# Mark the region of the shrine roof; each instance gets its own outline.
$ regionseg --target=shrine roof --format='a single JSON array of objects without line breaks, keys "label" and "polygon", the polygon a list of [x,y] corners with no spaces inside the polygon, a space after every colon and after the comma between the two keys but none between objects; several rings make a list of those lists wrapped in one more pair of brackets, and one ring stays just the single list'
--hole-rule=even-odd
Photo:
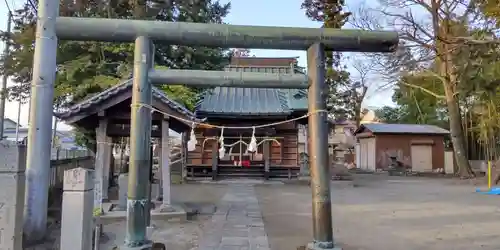
[{"label": "shrine roof", "polygon": [[[302,89],[277,89],[255,88],[217,87],[204,92],[200,95],[200,99],[196,106],[195,110],[198,117],[207,117],[214,116],[218,117],[231,116],[286,116],[296,112],[306,112],[308,107],[307,102],[307,91]],[[300,69],[295,66],[296,58],[269,58],[247,57],[238,57],[232,58],[232,62],[226,69],[226,71],[234,71],[255,72],[288,74],[293,73],[304,74]]]},{"label": "shrine roof", "polygon": [[[90,97],[70,107],[64,111],[55,114],[55,116],[65,121],[71,120],[73,117],[80,116],[91,115],[97,113],[99,109],[104,108],[105,103],[109,103],[106,108],[108,108],[112,105],[108,102],[124,94],[129,94],[130,96],[126,95],[121,98],[130,99],[133,81],[129,79]],[[153,86],[152,89],[152,93],[153,99],[158,101],[166,105],[171,109],[183,115],[186,119],[195,120],[200,120],[195,117],[193,112],[192,112],[181,104],[171,99],[161,90]]]}]

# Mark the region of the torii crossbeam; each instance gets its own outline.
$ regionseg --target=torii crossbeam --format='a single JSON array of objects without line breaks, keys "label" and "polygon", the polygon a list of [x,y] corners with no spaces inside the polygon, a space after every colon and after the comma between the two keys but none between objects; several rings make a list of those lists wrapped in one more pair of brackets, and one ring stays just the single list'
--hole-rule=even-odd
[{"label": "torii crossbeam", "polygon": [[[149,81],[157,82],[169,77],[174,78],[174,73],[152,71],[151,55],[153,48],[152,41],[158,40],[172,44],[240,48],[281,49],[286,50],[307,50],[308,72],[308,84],[297,83],[290,79],[284,82],[282,86],[308,88],[309,110],[312,114],[309,118],[311,185],[313,196],[313,242],[308,248],[313,249],[334,249],[331,208],[330,179],[328,161],[327,142],[328,134],[326,113],[317,111],[326,109],[325,58],[324,50],[370,52],[393,52],[398,44],[398,35],[394,32],[372,32],[357,30],[341,30],[335,29],[244,26],[231,25],[113,19],[58,17],[58,0],[40,0],[38,4],[38,16],[31,95],[31,123],[29,129],[27,165],[27,201],[25,213],[25,233],[30,239],[42,238],[46,225],[47,192],[49,183],[51,128],[51,114],[54,91],[53,85],[55,80],[57,39],[88,41],[135,42],[131,130],[130,176],[129,193],[126,242],[122,249],[150,249],[151,243],[146,236],[146,226],[144,202],[147,197],[146,189],[148,172],[143,165],[149,165],[151,114],[149,110],[138,108],[140,104],[151,104],[151,85]],[[213,87],[215,73],[208,73],[207,80]],[[200,84],[199,79],[193,81],[185,80],[187,84]],[[239,81],[230,81],[229,86],[236,86]]]}]

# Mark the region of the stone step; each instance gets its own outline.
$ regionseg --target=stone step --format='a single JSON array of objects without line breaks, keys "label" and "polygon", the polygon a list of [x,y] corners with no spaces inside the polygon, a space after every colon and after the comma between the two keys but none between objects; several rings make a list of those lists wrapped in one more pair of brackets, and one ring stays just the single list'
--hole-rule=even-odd
[{"label": "stone step", "polygon": [[222,177],[264,177],[264,173],[260,173],[242,172],[234,172],[232,173],[219,173],[218,177],[219,176]]},{"label": "stone step", "polygon": [[255,168],[249,167],[251,168],[245,167],[241,167],[243,168],[237,167],[233,168],[222,168],[218,169],[219,171],[219,173],[234,172],[263,172],[266,170],[263,168]]}]

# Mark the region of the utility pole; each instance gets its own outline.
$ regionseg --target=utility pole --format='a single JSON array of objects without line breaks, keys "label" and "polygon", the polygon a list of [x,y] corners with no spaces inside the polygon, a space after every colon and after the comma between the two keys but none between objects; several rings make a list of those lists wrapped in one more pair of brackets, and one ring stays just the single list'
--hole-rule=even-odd
[{"label": "utility pole", "polygon": [[41,240],[45,235],[47,228],[47,211],[50,167],[52,122],[54,87],[56,72],[56,54],[57,50],[56,21],[59,11],[59,1],[51,0],[39,0],[37,13],[38,17],[36,29],[36,36],[33,63],[32,79],[30,100],[30,123],[28,131],[28,140],[26,161],[27,165],[26,170],[26,184],[24,218],[24,231],[27,241],[30,242]]},{"label": "utility pole", "polygon": [[[7,85],[7,81],[8,77],[5,71],[2,77],[2,87],[0,92],[1,96],[0,101],[0,140],[2,140],[4,136],[4,128],[5,112],[5,108],[7,97],[6,93]],[[9,54],[10,48],[10,42],[8,38],[10,38],[11,29],[12,17],[12,12],[8,10],[7,31],[8,37],[5,42],[4,53],[5,56]]]},{"label": "utility pole", "polygon": [[18,107],[17,118],[16,123],[17,121],[16,132],[16,142],[19,142],[19,138],[20,120],[21,111],[22,103],[20,99],[18,102]]}]

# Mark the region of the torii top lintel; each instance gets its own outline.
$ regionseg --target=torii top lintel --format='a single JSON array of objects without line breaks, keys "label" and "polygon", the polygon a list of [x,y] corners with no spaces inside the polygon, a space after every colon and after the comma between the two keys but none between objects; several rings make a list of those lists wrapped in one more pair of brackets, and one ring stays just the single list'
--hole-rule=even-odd
[{"label": "torii top lintel", "polygon": [[154,40],[163,41],[170,44],[233,48],[278,49],[289,50],[307,50],[313,43],[322,43],[327,50],[362,52],[391,52],[395,50],[399,41],[397,32],[379,31],[370,31],[341,29],[252,26],[178,22],[93,18],[57,17],[56,22],[56,33],[59,39],[67,40],[90,41],[131,42],[138,36],[147,36]]}]

